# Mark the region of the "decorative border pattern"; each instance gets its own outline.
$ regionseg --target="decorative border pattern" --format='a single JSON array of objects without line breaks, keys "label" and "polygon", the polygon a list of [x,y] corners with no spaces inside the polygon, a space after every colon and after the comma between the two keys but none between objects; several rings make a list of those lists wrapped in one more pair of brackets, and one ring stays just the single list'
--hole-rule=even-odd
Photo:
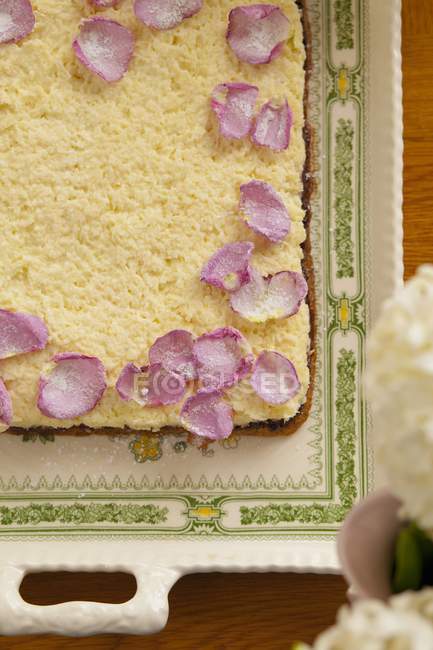
[{"label": "decorative border pattern", "polygon": [[[364,225],[361,220],[364,193],[365,101],[364,1],[352,0],[305,0],[311,22],[313,71],[309,86],[310,101],[309,120],[314,132],[316,191],[313,201],[312,246],[316,269],[320,270],[323,257],[323,272],[316,273],[317,327],[323,334],[318,342],[318,397],[308,425],[314,436],[311,446],[314,469],[295,486],[289,477],[284,483],[276,477],[266,480],[261,475],[254,483],[248,476],[242,479],[232,476],[224,483],[218,476],[211,482],[204,476],[194,482],[188,475],[182,483],[174,477],[157,478],[152,483],[146,476],[91,480],[90,476],[79,482],[73,476],[67,480],[57,477],[51,481],[41,478],[35,487],[29,477],[20,483],[14,478],[0,483],[0,537],[17,536],[67,539],[74,535],[193,536],[242,537],[254,538],[273,537],[316,539],[334,534],[355,500],[367,491],[366,466],[366,419],[360,377],[364,364],[364,344],[366,319]],[[138,435],[131,440],[130,449],[137,463],[160,459],[162,451],[160,436],[144,438]],[[323,492],[311,493],[311,486],[318,487],[323,483]]]}]

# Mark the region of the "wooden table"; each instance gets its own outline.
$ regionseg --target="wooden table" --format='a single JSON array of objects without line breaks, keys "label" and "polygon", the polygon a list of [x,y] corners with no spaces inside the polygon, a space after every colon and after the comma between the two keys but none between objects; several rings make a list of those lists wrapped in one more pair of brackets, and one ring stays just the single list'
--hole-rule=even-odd
[{"label": "wooden table", "polygon": [[[168,649],[187,650],[267,648],[288,650],[292,641],[299,639],[310,641],[322,630],[333,622],[337,607],[345,601],[345,585],[341,577],[332,576],[268,574],[210,574],[184,577],[174,588],[170,596],[171,614],[167,628],[158,635],[150,638],[119,636],[102,636],[89,639],[73,639],[42,637],[18,637],[14,639],[0,639],[0,649],[15,650],[39,649],[48,650],[76,649],[97,650]],[[403,0],[403,40],[405,135],[405,254],[406,276],[411,276],[419,263],[433,260],[433,0]],[[72,599],[91,599],[113,602],[127,598],[132,588],[130,580],[124,577],[82,579],[76,576],[68,579],[67,592]],[[47,604],[60,601],[59,578],[34,576],[26,583],[23,595],[38,603]]]}]

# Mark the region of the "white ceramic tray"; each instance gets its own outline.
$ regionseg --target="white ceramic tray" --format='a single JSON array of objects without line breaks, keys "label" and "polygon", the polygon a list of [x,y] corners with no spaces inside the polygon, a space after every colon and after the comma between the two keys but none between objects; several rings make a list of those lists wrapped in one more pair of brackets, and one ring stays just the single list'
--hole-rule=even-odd
[{"label": "white ceramic tray", "polygon": [[[400,0],[306,0],[311,27],[314,68],[310,83],[309,120],[314,129],[317,190],[313,204],[312,241],[316,278],[318,330],[318,363],[312,412],[306,424],[292,437],[259,438],[239,436],[202,448],[185,436],[69,437],[3,435],[0,440],[0,634],[55,632],[76,635],[104,632],[147,633],[161,629],[168,616],[167,592],[181,574],[199,571],[338,571],[334,538],[348,510],[373,486],[374,464],[369,446],[370,426],[361,380],[365,354],[365,337],[380,304],[402,282],[401,217],[402,129],[401,118]],[[137,577],[138,592],[132,600],[122,605],[75,603],[41,607],[26,604],[17,593],[23,575],[31,570],[127,570]]]}]

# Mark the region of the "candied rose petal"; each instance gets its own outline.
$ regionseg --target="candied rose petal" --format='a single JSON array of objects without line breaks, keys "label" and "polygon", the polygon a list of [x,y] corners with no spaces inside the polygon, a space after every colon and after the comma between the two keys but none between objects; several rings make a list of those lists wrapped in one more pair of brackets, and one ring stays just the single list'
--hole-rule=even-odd
[{"label": "candied rose petal", "polygon": [[180,416],[182,426],[187,430],[199,436],[213,440],[218,440],[228,438],[233,430],[233,415],[231,407],[223,399],[223,394],[219,391],[198,391],[197,393],[186,400],[182,408]]},{"label": "candied rose petal", "polygon": [[250,272],[249,261],[254,248],[254,244],[247,241],[241,241],[227,244],[217,251],[202,268],[200,279],[204,282],[228,291],[235,291],[250,280]]},{"label": "candied rose petal", "polygon": [[159,30],[168,30],[173,28],[180,24],[183,20],[192,16],[200,11],[203,4],[203,0],[135,0],[134,5],[134,11],[137,18],[147,26]]},{"label": "candied rose petal", "polygon": [[308,287],[305,279],[301,273],[289,271],[283,271],[265,278],[260,275],[256,270],[252,268],[252,276],[250,282],[244,285],[237,291],[231,294],[230,299],[232,309],[248,320],[259,323],[272,319],[277,319],[292,316],[297,313],[308,292]]},{"label": "candied rose petal", "polygon": [[35,24],[35,18],[31,3],[27,0],[0,0],[0,43],[18,42],[24,38],[33,31]]},{"label": "candied rose petal", "polygon": [[195,379],[196,374],[195,360],[193,354],[193,345],[194,337],[189,331],[177,329],[179,330],[173,330],[155,340],[149,351],[149,360],[150,364],[161,364],[166,371],[177,373],[181,375],[186,379]]},{"label": "candied rose petal", "polygon": [[49,374],[41,376],[39,382],[38,409],[48,417],[62,420],[79,417],[93,410],[101,399],[106,389],[105,372],[104,366],[98,358],[77,353],[61,353],[54,356],[52,360],[55,365]]},{"label": "candied rose petal", "polygon": [[117,22],[100,16],[96,16],[82,21],[79,33],[73,43],[73,48],[77,57],[83,65],[106,81],[111,82],[119,81],[127,71],[134,49],[134,38],[131,31]]},{"label": "candied rose petal", "polygon": [[285,42],[289,35],[289,20],[278,6],[267,4],[255,4],[257,5],[239,6],[230,11],[226,37],[229,44],[236,56],[242,61],[252,64],[264,64],[270,62],[279,55]]},{"label": "candied rose petal", "polygon": [[94,6],[102,9],[111,8],[117,6],[121,0],[89,0],[90,4],[94,5]]},{"label": "candied rose petal", "polygon": [[127,363],[122,370],[117,380],[115,387],[122,400],[127,401],[133,400],[143,405],[144,405],[145,401],[139,397],[137,388],[138,384],[138,376],[142,373],[141,369],[132,363]]},{"label": "candied rose petal", "polygon": [[240,191],[241,196],[239,207],[245,218],[246,224],[256,232],[266,237],[273,242],[278,242],[285,238],[289,232],[291,224],[289,215],[285,206],[281,198],[277,193],[272,186],[262,181],[254,180],[240,186]]},{"label": "candied rose petal", "polygon": [[12,403],[10,395],[2,379],[0,377],[0,424],[8,426],[11,424],[13,415]]},{"label": "candied rose petal", "polygon": [[141,372],[138,378],[138,389],[139,399],[143,400],[145,405],[150,406],[158,406],[176,404],[184,397],[186,389],[186,383],[184,378],[179,374],[166,370],[160,363],[155,363],[141,368]]},{"label": "candied rose petal", "polygon": [[198,371],[199,381],[206,390],[216,390],[230,387],[236,384],[250,372],[254,360],[248,344],[244,336],[236,328],[226,327],[217,329],[198,338],[194,343],[193,349]]},{"label": "candied rose petal", "polygon": [[261,146],[265,146],[275,151],[282,151],[288,148],[290,140],[290,133],[293,120],[293,115],[286,99],[280,104],[272,100],[263,105],[256,119],[252,130],[251,137],[254,143]]},{"label": "candied rose petal", "polygon": [[18,312],[12,312],[0,309],[0,359],[4,359],[10,357],[21,354],[36,351],[45,348],[48,340],[48,331],[46,326],[42,320],[38,317],[30,314]]},{"label": "candied rose petal", "polygon": [[299,392],[300,384],[295,367],[286,357],[279,353],[274,351],[263,351],[258,357],[254,365],[253,372],[250,382],[256,392],[265,402],[276,405],[285,403],[291,399]]},{"label": "candied rose petal", "polygon": [[218,85],[214,88],[211,99],[211,106],[219,121],[219,128],[221,135],[228,138],[239,139],[246,137],[250,133],[253,123],[254,113],[254,109],[259,93],[258,87],[243,83],[226,83]]}]

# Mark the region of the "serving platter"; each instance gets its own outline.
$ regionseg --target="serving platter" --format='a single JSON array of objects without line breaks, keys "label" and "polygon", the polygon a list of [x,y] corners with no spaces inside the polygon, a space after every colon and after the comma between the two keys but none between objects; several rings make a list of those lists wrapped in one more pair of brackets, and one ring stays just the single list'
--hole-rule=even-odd
[{"label": "serving platter", "polygon": [[[316,361],[312,409],[306,422],[293,436],[245,436],[237,432],[227,440],[207,445],[187,435],[113,435],[57,436],[45,431],[0,436],[0,634],[55,632],[76,635],[104,632],[149,633],[161,629],[168,617],[167,591],[182,574],[200,571],[339,571],[335,550],[335,536],[349,509],[372,488],[376,475],[371,445],[371,423],[361,378],[365,362],[365,339],[381,303],[402,283],[402,227],[401,204],[402,140],[400,32],[400,1],[392,0],[304,0],[309,27],[312,65],[308,96],[308,121],[312,131],[312,172],[314,180],[310,234],[315,275]],[[26,572],[43,570],[129,571],[137,577],[138,591],[132,600],[125,604],[71,603],[46,607],[29,606],[19,596],[19,585]]]}]

